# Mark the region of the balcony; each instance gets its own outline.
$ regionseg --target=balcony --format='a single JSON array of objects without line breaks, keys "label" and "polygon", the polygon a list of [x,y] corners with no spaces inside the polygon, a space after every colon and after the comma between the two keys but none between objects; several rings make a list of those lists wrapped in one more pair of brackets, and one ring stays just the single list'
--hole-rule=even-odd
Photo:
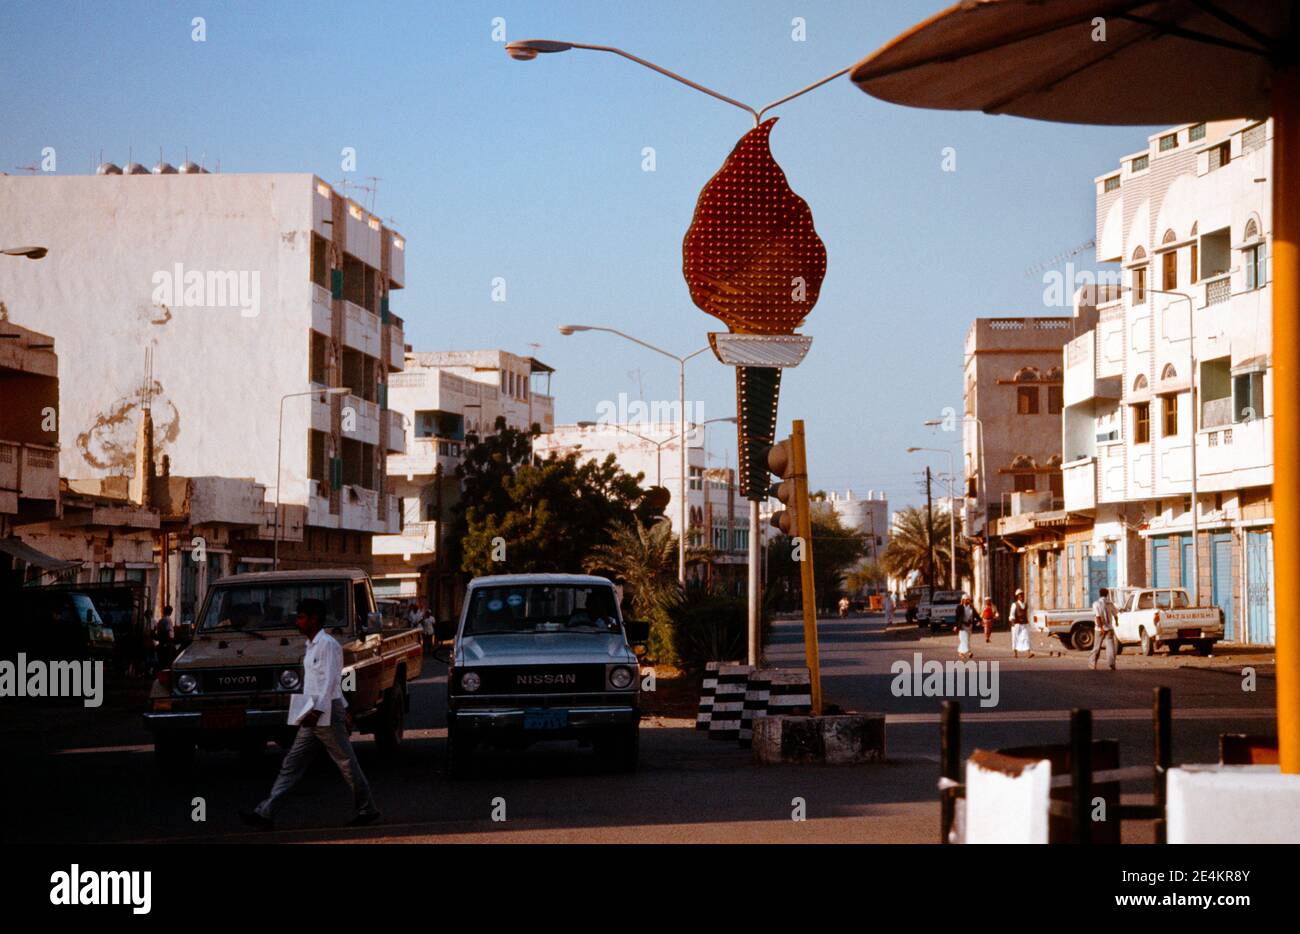
[{"label": "balcony", "polygon": [[1219,277],[1207,280],[1204,284],[1205,288],[1205,306],[1209,306],[1223,303],[1229,301],[1231,294],[1231,277],[1229,273]]},{"label": "balcony", "polygon": [[362,307],[352,302],[343,300],[344,315],[342,344],[372,357],[378,357],[380,353],[380,321],[378,317]]},{"label": "balcony", "polygon": [[390,313],[387,322],[384,326],[384,337],[388,344],[389,354],[389,372],[401,371],[404,367],[405,344],[404,339],[404,323],[402,319]]},{"label": "balcony", "polygon": [[399,534],[390,534],[376,537],[373,541],[372,550],[375,555],[401,556],[404,560],[433,555],[436,547],[437,522],[408,522],[401,526]]},{"label": "balcony", "polygon": [[379,441],[379,426],[380,410],[377,404],[350,394],[343,397],[342,424],[345,437],[371,445],[377,445]]},{"label": "balcony", "polygon": [[19,491],[19,496],[24,499],[57,501],[59,492],[58,459],[58,448],[27,444],[22,446],[22,453],[16,485]]},{"label": "balcony", "polygon": [[1067,463],[1062,466],[1064,503],[1064,508],[1069,511],[1093,509],[1096,505],[1096,458],[1088,458]]},{"label": "balcony", "polygon": [[330,290],[314,282],[312,282],[312,314],[311,325],[312,329],[321,334],[327,336],[332,335],[332,296]]},{"label": "balcony", "polygon": [[1231,396],[1217,399],[1203,401],[1201,425],[1201,429],[1213,428],[1233,424],[1233,408]]},{"label": "balcony", "polygon": [[339,528],[339,516],[331,513],[329,497],[324,494],[322,481],[314,479],[308,481],[310,485],[308,503],[307,523],[312,526],[326,528]]},{"label": "balcony", "polygon": [[383,416],[387,425],[387,440],[386,453],[393,454],[403,454],[406,450],[406,438],[402,413],[391,409],[384,409]]},{"label": "balcony", "polygon": [[386,524],[379,519],[379,495],[377,491],[346,483],[341,489],[339,519],[339,527],[347,530],[366,531],[386,531]]},{"label": "balcony", "polygon": [[399,289],[405,286],[405,238],[395,233],[390,232],[389,271],[389,278]]},{"label": "balcony", "polygon": [[391,476],[432,477],[440,465],[445,476],[452,474],[461,461],[463,448],[462,442],[446,439],[428,438],[414,438],[404,454],[390,455],[387,460],[387,473]]}]

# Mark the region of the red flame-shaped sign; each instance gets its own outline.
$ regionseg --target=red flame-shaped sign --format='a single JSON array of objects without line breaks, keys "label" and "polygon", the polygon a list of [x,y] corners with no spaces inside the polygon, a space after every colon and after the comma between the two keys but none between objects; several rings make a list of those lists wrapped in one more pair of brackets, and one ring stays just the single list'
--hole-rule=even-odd
[{"label": "red flame-shaped sign", "polygon": [[778,118],[770,118],[741,138],[722,167],[703,188],[683,244],[684,275],[695,305],[724,322],[732,332],[754,334],[792,334],[816,303],[826,269],[826,250],[814,227],[811,212],[806,202],[792,191],[780,166],[775,162],[769,147],[769,133]]}]

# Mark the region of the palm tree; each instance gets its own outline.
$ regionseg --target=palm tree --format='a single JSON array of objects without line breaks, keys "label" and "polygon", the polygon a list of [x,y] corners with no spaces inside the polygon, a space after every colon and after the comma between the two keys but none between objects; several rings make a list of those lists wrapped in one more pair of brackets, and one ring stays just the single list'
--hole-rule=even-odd
[{"label": "palm tree", "polygon": [[606,572],[614,579],[626,585],[631,591],[632,609],[637,618],[655,622],[666,621],[670,611],[680,603],[683,595],[676,579],[677,539],[667,518],[647,527],[638,520],[628,523],[620,523],[611,528],[611,542],[593,548],[583,560],[584,569],[590,573]]},{"label": "palm tree", "polygon": [[[894,578],[905,578],[914,571],[919,572],[922,578],[928,580],[929,564],[929,541],[926,510],[921,507],[910,507],[900,511],[896,516],[889,544],[881,555],[880,563]],[[933,515],[935,586],[957,587],[956,582],[948,581],[950,568],[949,525],[952,516],[946,509],[936,509]],[[969,551],[959,533],[957,537],[957,581],[971,574]]]}]

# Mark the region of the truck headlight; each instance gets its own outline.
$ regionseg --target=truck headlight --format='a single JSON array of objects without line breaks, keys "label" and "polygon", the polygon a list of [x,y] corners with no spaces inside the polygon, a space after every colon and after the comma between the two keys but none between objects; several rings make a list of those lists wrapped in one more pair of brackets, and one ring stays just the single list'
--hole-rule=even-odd
[{"label": "truck headlight", "polygon": [[463,690],[470,693],[476,692],[481,687],[481,678],[476,672],[470,671],[464,673],[460,679],[460,685]]},{"label": "truck headlight", "polygon": [[198,683],[197,679],[193,674],[185,673],[177,677],[175,684],[176,690],[180,693],[188,694],[193,692],[197,689]]},{"label": "truck headlight", "polygon": [[280,674],[278,682],[281,689],[290,691],[298,689],[301,684],[301,677],[296,669],[285,669]]},{"label": "truck headlight", "polygon": [[623,690],[628,688],[633,684],[635,677],[633,670],[629,667],[625,666],[618,666],[611,669],[608,675],[609,683],[612,687],[619,690]]}]

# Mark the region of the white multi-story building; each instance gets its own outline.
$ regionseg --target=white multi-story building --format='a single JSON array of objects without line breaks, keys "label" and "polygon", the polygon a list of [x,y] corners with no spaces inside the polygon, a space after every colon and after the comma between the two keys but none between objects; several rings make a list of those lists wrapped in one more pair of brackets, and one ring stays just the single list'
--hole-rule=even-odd
[{"label": "white multi-story building", "polygon": [[[690,565],[687,579],[724,587],[737,594],[744,592],[748,562],[749,502],[741,496],[734,468],[707,467],[704,426],[688,426],[686,443],[687,479],[688,546],[708,549],[711,553],[710,561]],[[535,449],[539,456],[577,451],[587,458],[600,460],[613,453],[622,471],[632,474],[642,473],[644,486],[663,486],[670,497],[664,511],[676,534],[680,534],[680,433],[677,423],[595,422],[556,426],[553,433],[539,439]]]},{"label": "white multi-story building", "polygon": [[[1102,585],[1198,586],[1200,599],[1223,607],[1230,641],[1273,642],[1271,294],[1268,257],[1271,249],[1271,123],[1234,121],[1176,127],[1151,136],[1145,148],[1122,159],[1119,169],[1096,178],[1098,261],[1122,263],[1122,286],[1103,286],[1076,305],[1096,304],[1097,326],[1067,343],[1064,354],[1063,491],[1065,512],[1093,517],[1090,525],[1064,537],[1053,592],[1067,603],[1089,600]],[[1198,520],[1199,542],[1192,543],[1193,510]]]},{"label": "white multi-story building", "polygon": [[867,498],[857,498],[851,488],[842,494],[835,491],[828,492],[826,499],[844,526],[864,534],[864,559],[874,562],[889,544],[891,525],[887,499],[882,491],[878,496],[875,490],[868,491]]},{"label": "white multi-story building", "polygon": [[458,500],[459,484],[454,474],[463,456],[467,434],[481,436],[493,432],[500,417],[508,428],[525,431],[535,424],[544,435],[554,429],[554,400],[549,391],[552,368],[536,359],[498,350],[406,353],[403,372],[392,375],[389,384],[389,405],[401,418],[405,435],[403,452],[389,455],[386,468],[391,489],[400,498],[403,520],[400,534],[376,536],[372,546],[375,557],[376,589],[382,595],[420,601],[441,617],[457,611],[459,589],[457,569],[438,564],[439,516],[445,519]]},{"label": "white multi-story building", "polygon": [[[383,471],[385,455],[402,451],[405,437],[398,415],[384,406],[389,374],[402,368],[403,322],[389,312],[389,295],[404,286],[405,241],[375,216],[312,174],[210,174],[189,163],[181,168],[103,165],[93,176],[0,176],[0,241],[47,246],[49,254],[38,263],[0,265],[0,295],[12,320],[52,334],[60,347],[60,475],[73,480],[108,480],[132,473],[141,411],[151,405],[155,456],[168,458],[173,475],[251,478],[281,502],[279,555],[281,567],[339,564],[369,566],[371,534],[398,531],[400,516]],[[276,523],[269,520],[234,545],[229,565],[270,562]]]}]

